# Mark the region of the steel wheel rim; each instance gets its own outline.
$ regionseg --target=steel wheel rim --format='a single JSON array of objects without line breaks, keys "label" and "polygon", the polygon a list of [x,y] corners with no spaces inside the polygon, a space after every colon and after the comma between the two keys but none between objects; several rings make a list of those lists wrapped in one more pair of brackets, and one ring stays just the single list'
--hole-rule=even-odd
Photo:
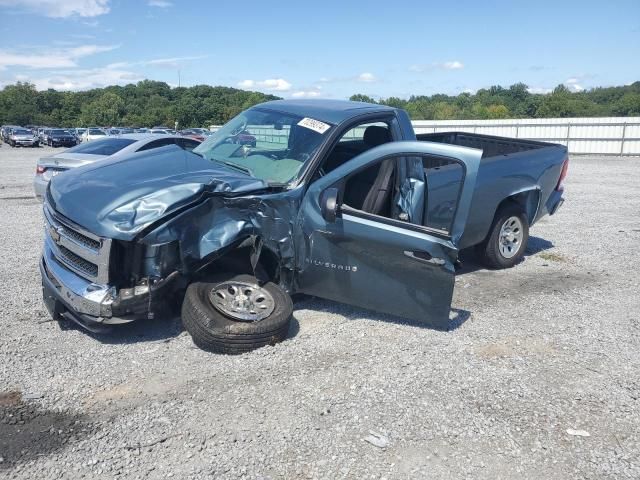
[{"label": "steel wheel rim", "polygon": [[523,230],[523,224],[521,220],[518,216],[510,216],[503,224],[500,230],[499,240],[498,238],[500,252],[503,257],[509,259],[513,257],[517,254],[521,247],[524,235]]},{"label": "steel wheel rim", "polygon": [[209,299],[213,307],[224,315],[236,320],[248,322],[256,322],[262,320],[270,315],[275,310],[275,301],[270,293],[265,289],[256,284],[236,281],[229,281],[218,284],[209,291]]}]

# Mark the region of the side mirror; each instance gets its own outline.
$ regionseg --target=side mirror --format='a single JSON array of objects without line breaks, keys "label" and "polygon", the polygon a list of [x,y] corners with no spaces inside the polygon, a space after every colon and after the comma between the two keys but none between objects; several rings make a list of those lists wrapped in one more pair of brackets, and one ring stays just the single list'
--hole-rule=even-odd
[{"label": "side mirror", "polygon": [[322,217],[328,222],[332,223],[335,222],[339,210],[338,199],[338,188],[332,187],[333,188],[328,188],[322,192],[320,199],[320,205]]}]

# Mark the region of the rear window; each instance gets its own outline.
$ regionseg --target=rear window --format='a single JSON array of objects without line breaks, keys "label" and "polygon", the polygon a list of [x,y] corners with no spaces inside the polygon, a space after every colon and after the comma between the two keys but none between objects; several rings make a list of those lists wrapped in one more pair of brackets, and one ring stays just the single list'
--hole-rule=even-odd
[{"label": "rear window", "polygon": [[89,129],[89,135],[105,135],[105,132],[99,129]]},{"label": "rear window", "polygon": [[66,152],[100,155],[112,155],[135,142],[137,140],[121,138],[109,138],[81,144],[71,148]]}]

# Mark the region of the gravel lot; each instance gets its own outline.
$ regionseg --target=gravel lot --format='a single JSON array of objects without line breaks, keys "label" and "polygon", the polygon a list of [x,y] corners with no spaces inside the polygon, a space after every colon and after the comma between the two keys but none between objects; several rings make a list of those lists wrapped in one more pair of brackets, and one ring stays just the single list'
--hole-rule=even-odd
[{"label": "gravel lot", "polygon": [[640,478],[640,280],[640,159],[572,158],[567,186],[567,202],[557,215],[534,226],[526,260],[509,271],[486,271],[463,257],[465,268],[458,274],[453,307],[463,322],[452,332],[439,332],[397,319],[321,300],[306,299],[296,303],[294,326],[286,342],[240,356],[216,356],[196,349],[177,319],[129,325],[106,337],[95,337],[72,326],[50,321],[41,301],[38,265],[42,236],[40,204],[33,199],[31,182],[37,158],[54,149],[16,149],[0,146],[0,324],[0,477],[22,479],[65,478],[436,478],[593,478]]}]

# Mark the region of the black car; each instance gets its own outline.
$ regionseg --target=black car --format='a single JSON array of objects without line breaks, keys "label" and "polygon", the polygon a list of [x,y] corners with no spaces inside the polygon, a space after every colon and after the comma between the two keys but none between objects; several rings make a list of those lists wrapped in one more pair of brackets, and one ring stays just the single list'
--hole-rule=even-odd
[{"label": "black car", "polygon": [[69,147],[77,145],[78,141],[77,137],[66,130],[62,129],[53,129],[48,132],[47,140],[47,144],[53,147],[64,146]]}]

